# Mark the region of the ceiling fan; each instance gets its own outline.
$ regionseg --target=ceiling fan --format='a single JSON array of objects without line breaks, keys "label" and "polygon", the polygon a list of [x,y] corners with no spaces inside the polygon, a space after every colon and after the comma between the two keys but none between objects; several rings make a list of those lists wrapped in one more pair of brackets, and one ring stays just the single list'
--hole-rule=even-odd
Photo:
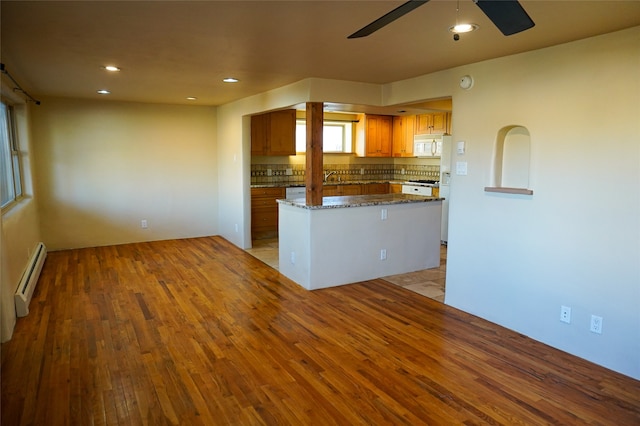
[{"label": "ceiling fan", "polygon": [[[535,24],[517,0],[473,0],[474,2],[496,26],[505,36],[511,35],[532,28]],[[350,39],[365,37],[380,29],[413,10],[429,1],[430,0],[410,0],[396,8],[347,37]]]}]

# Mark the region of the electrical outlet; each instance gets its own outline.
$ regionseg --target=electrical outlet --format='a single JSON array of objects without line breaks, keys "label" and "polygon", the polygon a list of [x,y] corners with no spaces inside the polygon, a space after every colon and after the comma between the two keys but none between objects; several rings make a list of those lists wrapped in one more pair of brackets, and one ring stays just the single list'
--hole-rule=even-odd
[{"label": "electrical outlet", "polygon": [[566,306],[561,306],[561,310],[560,321],[567,323],[571,323],[571,308]]},{"label": "electrical outlet", "polygon": [[381,249],[380,252],[380,260],[386,260],[387,256],[387,252],[386,249]]},{"label": "electrical outlet", "polygon": [[388,209],[385,208],[381,209],[381,220],[387,220],[387,210]]},{"label": "electrical outlet", "polygon": [[239,231],[239,225],[237,224],[235,224],[235,232],[238,233]]},{"label": "electrical outlet", "polygon": [[293,175],[293,171],[292,168],[286,168],[285,171],[285,175],[289,176]]},{"label": "electrical outlet", "polygon": [[292,265],[295,265],[296,257],[295,252],[292,251],[290,255],[290,261]]},{"label": "electrical outlet", "polygon": [[267,171],[267,176],[272,176],[273,174],[272,169],[268,168]]},{"label": "electrical outlet", "polygon": [[148,224],[146,219],[142,219],[141,222],[141,227],[142,229],[146,229],[148,228]]},{"label": "electrical outlet", "polygon": [[591,315],[590,331],[597,334],[601,334],[602,332],[602,328],[603,318],[599,316],[593,315]]}]

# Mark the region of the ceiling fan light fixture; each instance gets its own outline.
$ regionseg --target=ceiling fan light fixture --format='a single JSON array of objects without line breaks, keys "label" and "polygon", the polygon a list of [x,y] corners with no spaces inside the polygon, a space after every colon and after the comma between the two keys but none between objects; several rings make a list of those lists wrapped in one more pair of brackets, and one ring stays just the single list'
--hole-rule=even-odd
[{"label": "ceiling fan light fixture", "polygon": [[228,77],[223,79],[223,82],[228,83],[235,83],[239,81],[238,79],[232,77]]},{"label": "ceiling fan light fixture", "polygon": [[476,24],[470,23],[472,24],[457,24],[454,26],[449,27],[449,31],[452,33],[456,34],[465,33],[471,32],[476,30],[480,27]]}]

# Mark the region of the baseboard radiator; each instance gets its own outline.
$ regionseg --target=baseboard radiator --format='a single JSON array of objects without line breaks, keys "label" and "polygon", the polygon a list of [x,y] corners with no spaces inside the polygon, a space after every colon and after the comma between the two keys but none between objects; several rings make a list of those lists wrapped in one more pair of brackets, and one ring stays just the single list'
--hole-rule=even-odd
[{"label": "baseboard radiator", "polygon": [[21,279],[15,294],[15,299],[16,313],[18,317],[23,317],[29,314],[29,305],[47,255],[47,251],[46,247],[43,243],[39,243],[36,248]]}]

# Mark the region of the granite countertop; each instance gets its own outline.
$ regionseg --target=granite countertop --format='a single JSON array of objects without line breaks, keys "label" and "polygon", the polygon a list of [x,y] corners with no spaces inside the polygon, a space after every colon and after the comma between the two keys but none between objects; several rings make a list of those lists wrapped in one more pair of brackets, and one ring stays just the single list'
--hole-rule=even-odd
[{"label": "granite countertop", "polygon": [[[347,185],[368,184],[383,183],[398,184],[402,184],[406,181],[388,180],[364,180],[360,181],[354,180],[349,181],[332,181],[322,183],[326,186],[337,185]],[[278,183],[256,184],[252,184],[250,188],[259,188],[282,187],[305,187],[305,183],[288,183]]]},{"label": "granite countertop", "polygon": [[281,204],[307,209],[325,209],[369,206],[429,202],[445,200],[443,198],[422,196],[410,194],[396,193],[392,194],[367,195],[345,196],[341,196],[323,197],[323,205],[309,206],[305,204],[305,198],[289,199],[280,199],[276,201]]}]

